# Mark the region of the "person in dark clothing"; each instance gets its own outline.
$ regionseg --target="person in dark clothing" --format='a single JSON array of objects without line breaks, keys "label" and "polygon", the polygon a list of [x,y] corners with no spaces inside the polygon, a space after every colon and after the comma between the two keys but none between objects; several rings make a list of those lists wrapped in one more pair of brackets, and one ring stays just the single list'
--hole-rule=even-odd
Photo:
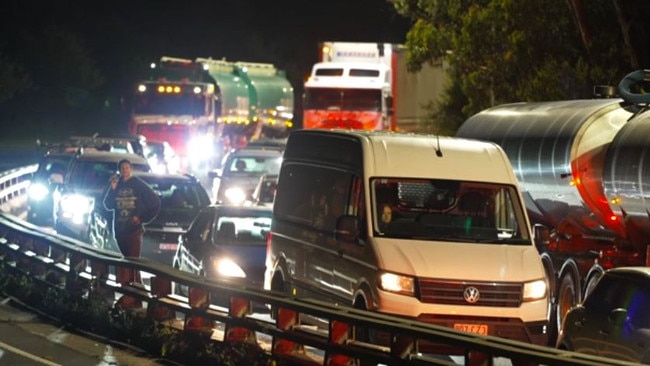
[{"label": "person in dark clothing", "polygon": [[[132,166],[130,160],[124,159],[117,164],[121,176],[116,175],[112,177],[103,202],[106,209],[113,212],[113,224],[115,239],[120,250],[125,257],[139,257],[141,248],[145,224],[153,220],[157,215],[161,205],[160,198],[146,183],[137,177],[132,176]],[[124,284],[131,283],[141,283],[140,271],[120,268],[116,274],[117,282]]]}]

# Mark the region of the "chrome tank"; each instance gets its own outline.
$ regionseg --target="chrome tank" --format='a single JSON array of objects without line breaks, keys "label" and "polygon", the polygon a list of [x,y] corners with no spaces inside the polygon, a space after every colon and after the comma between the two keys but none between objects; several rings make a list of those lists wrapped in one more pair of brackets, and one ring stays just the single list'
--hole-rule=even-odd
[{"label": "chrome tank", "polygon": [[634,243],[645,244],[650,244],[650,112],[646,112],[636,116],[619,131],[608,150],[605,169],[603,176],[605,193],[615,213],[624,218],[630,238]]},{"label": "chrome tank", "polygon": [[[481,112],[469,118],[457,131],[457,136],[492,141],[500,145],[507,154],[526,197],[526,203],[533,222],[540,222],[556,228],[565,220],[571,220],[574,226],[580,227],[583,235],[610,236],[626,236],[621,221],[613,218],[613,212],[607,201],[604,188],[604,170],[615,172],[607,158],[610,145],[632,115],[632,108],[624,108],[620,99],[596,99],[592,100],[580,100],[509,104],[497,106]],[[618,151],[625,152],[631,160],[630,151],[622,147]],[[632,167],[628,167],[628,176],[633,176]]]}]

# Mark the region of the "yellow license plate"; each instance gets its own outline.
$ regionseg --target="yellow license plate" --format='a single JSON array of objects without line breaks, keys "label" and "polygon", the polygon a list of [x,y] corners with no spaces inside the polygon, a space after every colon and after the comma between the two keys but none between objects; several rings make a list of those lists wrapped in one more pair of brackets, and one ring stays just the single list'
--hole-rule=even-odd
[{"label": "yellow license plate", "polygon": [[488,325],[482,324],[471,324],[459,323],[455,323],[453,327],[456,330],[482,335],[488,335]]}]

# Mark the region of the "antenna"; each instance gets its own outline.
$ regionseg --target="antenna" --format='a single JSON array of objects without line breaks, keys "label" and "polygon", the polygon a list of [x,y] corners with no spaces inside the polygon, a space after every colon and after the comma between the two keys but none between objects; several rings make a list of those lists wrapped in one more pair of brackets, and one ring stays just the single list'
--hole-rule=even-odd
[{"label": "antenna", "polygon": [[439,134],[436,134],[437,143],[437,147],[435,148],[436,154],[436,156],[441,157],[443,156],[440,146],[440,143]]}]

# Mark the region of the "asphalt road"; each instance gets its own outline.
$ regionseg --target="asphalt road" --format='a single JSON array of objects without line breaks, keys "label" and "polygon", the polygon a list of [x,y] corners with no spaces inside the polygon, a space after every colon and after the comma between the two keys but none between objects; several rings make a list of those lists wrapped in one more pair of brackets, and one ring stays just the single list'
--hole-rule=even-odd
[{"label": "asphalt road", "polygon": [[68,366],[87,366],[91,365],[102,366],[124,366],[131,365],[136,366],[173,365],[168,361],[154,358],[135,348],[113,343],[98,336],[77,333],[62,326],[19,307],[14,304],[7,298],[2,297],[0,301],[0,364],[4,365],[45,366],[63,365]]}]

